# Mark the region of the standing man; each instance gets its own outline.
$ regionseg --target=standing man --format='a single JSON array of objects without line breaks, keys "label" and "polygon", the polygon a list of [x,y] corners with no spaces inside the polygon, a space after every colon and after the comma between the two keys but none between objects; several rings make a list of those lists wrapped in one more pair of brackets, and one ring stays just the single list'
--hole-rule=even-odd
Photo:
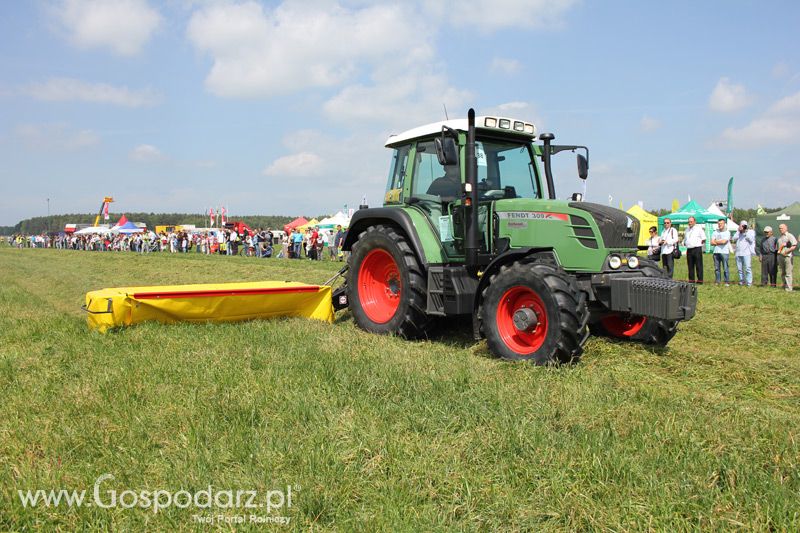
[{"label": "standing man", "polygon": [[764,238],[758,248],[758,253],[761,263],[761,286],[776,286],[777,268],[777,240],[774,236],[771,226],[764,227]]},{"label": "standing man", "polygon": [[341,225],[336,225],[336,231],[334,239],[334,258],[340,260],[339,255],[343,241],[345,233]]},{"label": "standing man", "polygon": [[261,239],[263,230],[261,228],[257,228],[253,233],[251,237],[251,241],[253,248],[255,257],[260,259],[261,255],[261,247],[260,242],[264,242]]},{"label": "standing man", "polygon": [[717,221],[717,228],[712,234],[711,244],[714,246],[713,251],[713,255],[715,274],[715,283],[718,284],[721,282],[721,270],[724,270],[724,282],[726,287],[729,286],[729,248],[728,244],[730,239],[730,232],[726,229],[727,223],[726,219],[722,218]]},{"label": "standing man", "polygon": [[661,246],[661,254],[662,264],[669,278],[672,278],[674,269],[674,259],[672,255],[675,246],[677,246],[679,239],[677,230],[671,226],[671,220],[667,218],[664,221],[664,229],[660,237],[659,242]]},{"label": "standing man", "polygon": [[657,263],[660,258],[660,251],[661,247],[659,243],[659,239],[656,226],[651,226],[649,229],[649,237],[646,242],[648,247],[647,250],[647,258]]},{"label": "standing man", "polygon": [[686,248],[686,256],[687,260],[689,281],[703,284],[703,250],[706,237],[704,228],[697,225],[695,217],[690,216],[688,220],[688,227],[684,235],[684,245]]},{"label": "standing man", "polygon": [[777,252],[778,262],[781,272],[781,277],[783,281],[784,290],[789,291],[793,290],[792,284],[793,280],[793,258],[792,254],[796,250],[798,243],[797,239],[788,231],[787,225],[782,223],[779,227],[780,236],[777,240]]},{"label": "standing man", "polygon": [[751,265],[752,255],[755,255],[755,235],[754,231],[749,229],[747,221],[741,221],[737,232],[733,237],[732,241],[736,244],[735,256],[739,278],[739,286],[752,286],[752,269]]},{"label": "standing man", "polygon": [[295,259],[300,259],[301,249],[303,242],[303,236],[301,232],[297,229],[293,229],[292,239],[293,249],[293,255]]}]

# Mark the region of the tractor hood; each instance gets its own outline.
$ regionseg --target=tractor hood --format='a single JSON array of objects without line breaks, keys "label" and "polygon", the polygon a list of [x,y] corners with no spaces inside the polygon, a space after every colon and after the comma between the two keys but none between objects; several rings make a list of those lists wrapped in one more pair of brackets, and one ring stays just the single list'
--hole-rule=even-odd
[{"label": "tractor hood", "polygon": [[[640,222],[634,217],[620,210],[599,204],[586,202],[573,202],[561,200],[549,200],[516,198],[495,201],[495,211],[501,219],[560,222],[580,226],[588,224],[588,220],[594,220],[602,238],[602,247],[609,249],[620,249],[633,250],[637,248]],[[591,245],[592,232],[578,234],[579,240],[590,248],[597,249],[597,244]],[[582,237],[589,237],[588,241]]]}]

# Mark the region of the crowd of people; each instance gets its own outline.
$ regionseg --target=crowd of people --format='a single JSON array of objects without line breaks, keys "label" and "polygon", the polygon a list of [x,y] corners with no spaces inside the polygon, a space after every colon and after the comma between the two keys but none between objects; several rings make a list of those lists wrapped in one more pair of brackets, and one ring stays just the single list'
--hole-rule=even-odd
[{"label": "crowd of people", "polygon": [[[778,225],[779,237],[774,236],[772,226],[765,226],[763,238],[757,243],[755,231],[750,229],[747,221],[740,222],[737,231],[732,234],[727,230],[727,219],[720,218],[709,243],[712,247],[716,284],[730,285],[729,257],[733,253],[738,273],[738,285],[749,287],[753,286],[752,257],[757,256],[761,263],[761,286],[778,286],[778,272],[780,268],[780,281],[784,290],[793,291],[793,252],[797,249],[798,243],[797,238],[789,232],[786,224]],[[663,231],[659,235],[657,226],[650,227],[647,252],[650,259],[661,262],[669,277],[673,277],[675,259],[681,257],[680,244],[685,248],[689,281],[695,283],[703,283],[703,252],[706,241],[705,229],[696,224],[695,217],[689,217],[688,226],[681,237],[669,218],[665,219]]]},{"label": "crowd of people", "polygon": [[[341,250],[346,231],[339,225],[332,232],[313,227],[303,230],[291,229],[289,233],[268,228],[245,232],[241,235],[234,229],[203,231],[174,231],[157,234],[151,231],[132,234],[66,234],[14,235],[7,238],[9,245],[19,247],[101,251],[125,251],[143,253],[157,252],[243,255],[266,258],[275,256],[279,258],[344,261],[347,253]],[[757,244],[755,231],[750,229],[747,221],[742,221],[733,236],[727,229],[727,219],[720,218],[710,240],[715,274],[715,283],[730,286],[729,258],[733,253],[737,269],[739,286],[753,286],[752,257],[757,256],[761,263],[761,286],[777,286],[779,269],[781,286],[787,291],[793,291],[793,253],[798,247],[797,238],[789,232],[786,224],[779,224],[779,236],[774,236],[772,227],[765,226],[763,239]],[[704,228],[698,225],[694,217],[690,217],[682,237],[669,218],[665,219],[663,231],[659,234],[656,225],[649,228],[650,237],[647,242],[647,254],[650,259],[661,263],[670,279],[674,274],[674,261],[681,257],[680,246],[685,247],[689,282],[704,283],[703,263],[706,234]]]},{"label": "crowd of people", "polygon": [[332,231],[321,230],[317,227],[307,228],[304,232],[294,228],[289,233],[260,228],[253,231],[243,231],[241,235],[234,229],[211,230],[194,232],[187,230],[156,233],[147,231],[131,234],[116,233],[70,234],[65,233],[29,235],[16,234],[6,238],[8,245],[19,248],[51,248],[65,250],[135,252],[143,254],[154,252],[242,255],[264,258],[268,257],[321,260],[326,258],[336,261],[344,261],[345,253],[341,249],[345,231],[340,224]]}]

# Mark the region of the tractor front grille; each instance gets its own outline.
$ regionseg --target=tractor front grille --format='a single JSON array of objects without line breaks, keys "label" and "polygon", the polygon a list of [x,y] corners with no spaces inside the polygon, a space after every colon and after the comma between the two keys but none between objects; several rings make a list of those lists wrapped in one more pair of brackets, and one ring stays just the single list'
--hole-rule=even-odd
[{"label": "tractor front grille", "polygon": [[600,231],[604,246],[608,248],[637,248],[640,222],[634,217],[620,210],[599,204],[584,202],[571,202],[570,207],[588,212],[594,219]]}]

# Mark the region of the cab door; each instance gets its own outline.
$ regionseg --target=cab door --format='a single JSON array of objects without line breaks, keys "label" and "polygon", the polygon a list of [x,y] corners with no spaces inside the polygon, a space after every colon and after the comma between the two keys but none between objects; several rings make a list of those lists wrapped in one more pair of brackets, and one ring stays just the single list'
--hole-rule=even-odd
[{"label": "cab door", "polygon": [[396,205],[402,203],[403,199],[403,192],[407,173],[409,156],[411,151],[411,144],[395,147],[390,166],[384,200],[384,205]]},{"label": "cab door", "polygon": [[458,232],[454,225],[452,215],[454,206],[460,202],[462,184],[460,168],[446,168],[439,163],[433,140],[417,141],[413,154],[413,167],[411,185],[407,186],[408,196],[407,202],[424,212],[438,236],[445,252],[450,260],[465,256],[462,244],[463,234]]}]

